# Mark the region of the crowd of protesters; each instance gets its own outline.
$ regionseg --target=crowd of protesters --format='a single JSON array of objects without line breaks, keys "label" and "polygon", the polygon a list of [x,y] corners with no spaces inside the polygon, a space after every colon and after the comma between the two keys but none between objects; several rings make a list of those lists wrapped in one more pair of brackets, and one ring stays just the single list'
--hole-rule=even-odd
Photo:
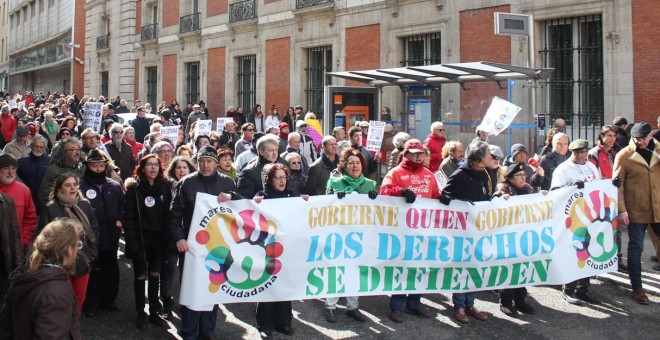
[{"label": "crowd of protesters", "polygon": [[[175,278],[183,273],[189,228],[198,191],[216,196],[219,202],[244,199],[261,200],[334,194],[341,198],[354,192],[376,199],[379,194],[402,197],[402,203],[414,203],[417,197],[436,199],[445,206],[455,199],[473,202],[537,193],[605,178],[618,185],[621,222],[629,225],[628,269],[633,289],[633,299],[640,304],[650,303],[641,288],[640,253],[645,229],[655,238],[660,234],[660,210],[651,204],[660,194],[660,148],[658,132],[645,123],[636,123],[626,130],[624,118],[603,127],[595,147],[581,139],[569,141],[563,120],[556,121],[538,158],[532,158],[525,144],[513,144],[507,158],[498,146],[487,143],[488,135],[480,131],[469,145],[447,138],[443,122],[434,122],[425,141],[414,139],[405,132],[396,133],[391,123],[385,126],[381,152],[371,152],[365,148],[369,124],[363,121],[349,128],[337,127],[316,143],[307,131],[309,121],[317,118],[298,105],[281,111],[273,104],[266,113],[259,104],[249,109],[229,106],[224,116],[232,118],[221,131],[197,133],[197,121],[210,118],[204,101],[181,108],[176,100],[153,107],[134,99],[132,106],[119,97],[108,99],[72,95],[21,93],[1,93],[0,184],[0,237],[3,258],[0,262],[0,294],[5,297],[0,319],[0,334],[21,338],[35,336],[42,331],[79,337],[78,316],[94,317],[100,310],[118,311],[126,307],[117,305],[120,278],[117,253],[122,235],[125,241],[124,255],[132,261],[136,327],[141,330],[149,323],[165,328],[175,313]],[[291,302],[258,303],[255,322],[262,338],[270,338],[274,331],[293,335]],[[212,338],[219,310],[197,311],[181,305],[181,336],[185,339]],[[405,322],[405,313],[428,318],[419,294],[393,295],[390,300],[390,320]],[[500,310],[509,317],[536,312],[526,300],[526,288],[500,290]],[[474,292],[452,294],[456,321],[487,320],[489,315],[476,307]],[[599,303],[589,290],[589,277],[564,285],[562,296],[570,304]],[[35,301],[57,294],[50,302],[63,305],[64,314],[45,317],[43,328],[24,329],[35,322],[24,319],[40,308],[49,308]],[[101,127],[97,130],[83,126],[82,113],[85,102],[103,102]],[[347,315],[356,321],[365,322],[356,297],[347,297]],[[324,316],[329,323],[337,323],[336,306],[339,298],[327,298]],[[175,142],[160,133],[161,126],[180,126]],[[130,124],[118,115],[136,113]],[[436,180],[439,172],[448,180],[442,187]],[[388,117],[391,111],[384,106],[381,117]],[[29,304],[18,303],[29,296]],[[26,289],[28,284],[42,288]],[[376,175],[383,169],[384,177]]]}]

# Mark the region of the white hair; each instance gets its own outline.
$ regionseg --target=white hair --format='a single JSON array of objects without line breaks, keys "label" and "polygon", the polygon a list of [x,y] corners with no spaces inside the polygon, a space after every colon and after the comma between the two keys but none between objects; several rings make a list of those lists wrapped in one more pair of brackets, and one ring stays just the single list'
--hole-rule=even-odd
[{"label": "white hair", "polygon": [[568,137],[565,133],[559,132],[558,132],[554,134],[552,140],[552,145],[554,145],[560,138],[565,137],[568,141]]},{"label": "white hair", "polygon": [[399,132],[394,136],[392,141],[395,147],[398,148],[403,148],[404,143],[412,137],[407,133],[405,132]]},{"label": "white hair", "polygon": [[435,121],[437,122],[432,123],[430,128],[430,132],[433,132],[436,127],[442,127],[445,125],[441,122],[439,121]]},{"label": "white hair", "polygon": [[297,137],[298,139],[302,140],[302,139],[301,135],[297,132],[290,132],[288,135],[287,141],[290,143],[293,139]]},{"label": "white hair", "polygon": [[158,123],[155,123],[150,126],[150,132],[159,132],[161,127],[162,127],[162,124]]}]

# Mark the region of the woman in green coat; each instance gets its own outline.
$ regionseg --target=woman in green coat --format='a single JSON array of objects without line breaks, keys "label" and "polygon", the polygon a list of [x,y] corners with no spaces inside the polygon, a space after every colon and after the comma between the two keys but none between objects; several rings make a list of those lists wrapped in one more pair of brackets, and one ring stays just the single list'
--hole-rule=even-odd
[{"label": "woman in green coat", "polygon": [[[341,199],[347,194],[355,193],[362,194],[368,194],[369,198],[374,199],[378,196],[376,189],[376,181],[364,177],[362,171],[366,166],[366,162],[361,152],[358,150],[350,148],[342,151],[337,168],[332,172],[327,184],[326,194],[336,194]],[[358,297],[346,297],[347,301],[347,310],[346,314],[350,317],[358,321],[364,322],[367,318],[358,310]],[[340,297],[330,297],[326,298],[325,313],[326,320],[331,323],[335,323],[337,320],[335,313],[336,305]]]}]

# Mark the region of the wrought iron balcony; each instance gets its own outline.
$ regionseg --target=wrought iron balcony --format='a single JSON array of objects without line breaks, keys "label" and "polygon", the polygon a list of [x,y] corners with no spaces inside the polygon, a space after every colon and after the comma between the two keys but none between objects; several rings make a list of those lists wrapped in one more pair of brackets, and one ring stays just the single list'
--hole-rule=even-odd
[{"label": "wrought iron balcony", "polygon": [[296,0],[296,9],[299,9],[306,8],[318,5],[329,3],[333,3],[335,1],[333,0]]},{"label": "wrought iron balcony", "polygon": [[104,49],[108,49],[109,47],[110,34],[108,34],[103,36],[97,37],[96,42],[96,49],[99,50]]},{"label": "wrought iron balcony", "polygon": [[230,5],[229,18],[230,23],[257,18],[256,17],[256,0],[245,0]]},{"label": "wrought iron balcony", "polygon": [[200,21],[201,13],[194,13],[189,15],[180,17],[180,28],[179,33],[184,33],[198,31],[201,29]]},{"label": "wrought iron balcony", "polygon": [[154,23],[149,25],[143,26],[141,28],[141,42],[157,39],[157,29],[158,23]]}]

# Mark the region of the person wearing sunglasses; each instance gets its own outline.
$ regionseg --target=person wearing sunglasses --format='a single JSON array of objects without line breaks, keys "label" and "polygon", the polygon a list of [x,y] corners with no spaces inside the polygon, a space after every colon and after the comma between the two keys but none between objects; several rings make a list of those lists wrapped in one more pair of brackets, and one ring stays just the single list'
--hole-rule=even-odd
[{"label": "person wearing sunglasses", "polygon": [[254,125],[250,123],[246,123],[241,126],[241,131],[242,135],[240,139],[235,142],[234,155],[237,157],[242,153],[247,150],[251,149],[252,145],[252,140],[254,133]]},{"label": "person wearing sunglasses", "polygon": [[430,133],[424,142],[424,147],[428,148],[431,153],[430,155],[431,157],[429,165],[429,170],[434,173],[439,169],[441,164],[443,160],[442,154],[442,150],[447,140],[445,136],[445,130],[444,126],[442,122],[437,121],[431,124]]},{"label": "person wearing sunglasses", "polygon": [[122,125],[118,123],[113,123],[110,128],[109,131],[111,135],[111,140],[104,144],[109,155],[115,164],[115,165],[119,167],[119,174],[122,181],[124,181],[132,175],[136,165],[136,163],[131,146],[124,141],[124,129]]},{"label": "person wearing sunglasses", "polygon": [[504,156],[502,151],[500,147],[489,143],[490,159],[487,166],[485,170],[488,176],[489,192],[491,195],[497,191],[497,185],[505,180],[505,168],[500,165],[500,163]]},{"label": "person wearing sunglasses", "polygon": [[70,279],[73,290],[78,302],[77,308],[79,316],[82,311],[82,307],[86,297],[91,268],[98,254],[99,225],[93,208],[89,201],[83,196],[79,189],[79,177],[73,173],[64,173],[57,177],[49,197],[49,201],[41,212],[37,226],[36,234],[40,233],[46,225],[59,218],[73,218],[82,225],[79,238],[81,242],[75,263],[75,267]]}]

